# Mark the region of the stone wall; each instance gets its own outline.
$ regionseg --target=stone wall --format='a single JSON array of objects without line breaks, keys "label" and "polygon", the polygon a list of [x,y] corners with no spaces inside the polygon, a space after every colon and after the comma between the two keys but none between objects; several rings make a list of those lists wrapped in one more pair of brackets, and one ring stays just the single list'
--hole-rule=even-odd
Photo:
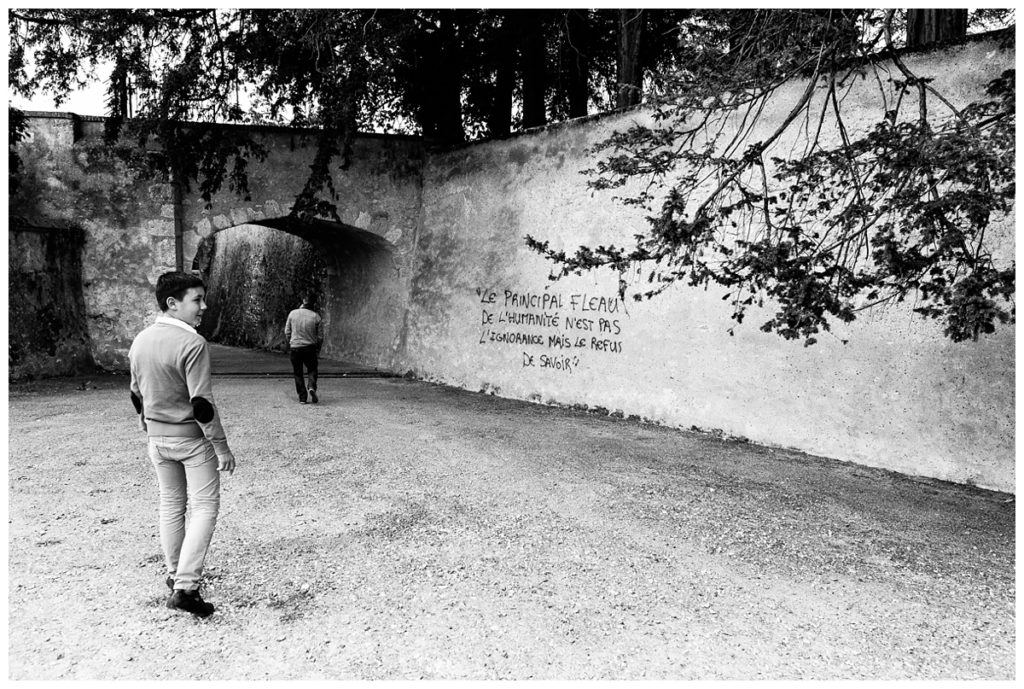
[{"label": "stone wall", "polygon": [[[615,274],[596,273],[549,282],[550,266],[524,245],[528,234],[570,252],[580,245],[623,245],[647,226],[640,213],[586,189],[580,171],[594,166],[587,148],[636,119],[650,122],[644,111],[557,126],[505,140],[470,146],[430,158],[424,172],[423,215],[403,365],[422,377],[456,386],[545,403],[580,405],[687,429],[694,428],[908,473],[1014,491],[1014,327],[1006,327],[976,343],[954,344],[943,337],[937,324],[920,319],[907,304],[871,310],[810,348],[758,330],[769,314],[752,312],[730,338],[730,312],[721,291],[675,286],[650,302],[618,301]],[[935,78],[937,87],[961,104],[978,97],[991,75],[1013,66],[1013,54],[1001,53],[989,44],[975,43],[946,52],[907,57],[912,69]],[[847,127],[869,126],[878,110],[868,83],[846,96]],[[1006,261],[1013,259],[1013,218],[992,229],[994,243]],[[778,95],[779,103],[794,102],[803,84]],[[781,109],[767,114],[761,135],[784,115]]]},{"label": "stone wall", "polygon": [[18,149],[24,165],[24,176],[17,192],[9,198],[9,213],[37,226],[78,227],[85,235],[82,251],[82,290],[92,354],[98,366],[114,369],[123,368],[131,339],[146,324],[150,309],[156,308],[152,288],[159,270],[153,266],[174,265],[173,228],[169,245],[164,236],[164,226],[171,226],[170,186],[140,173],[139,158],[145,154],[133,146],[108,146],[103,142],[101,121],[56,113],[31,116],[28,139]]},{"label": "stone wall", "polygon": [[[176,245],[180,240],[185,271],[197,268],[196,258],[203,241],[222,230],[253,222],[303,237],[323,250],[338,303],[358,304],[358,308],[332,311],[332,321],[342,327],[323,349],[326,355],[347,355],[382,367],[391,367],[402,336],[412,253],[418,228],[423,144],[413,137],[360,136],[354,141],[351,167],[336,171],[334,179],[340,221],[300,225],[288,217],[292,202],[305,182],[316,144],[314,132],[271,127],[254,128],[252,134],[269,152],[263,161],[251,160],[248,169],[250,194],[245,198],[227,188],[205,203],[192,187],[178,203],[167,175],[144,173],[146,152],[128,141],[112,146],[103,141],[103,120],[58,113],[29,113],[29,138],[18,147],[26,172],[20,190],[9,199],[9,213],[43,226],[74,223],[85,232],[82,288],[93,355],[98,366],[114,370],[126,369],[128,349],[134,336],[159,314],[153,293],[158,275],[176,268]],[[362,295],[377,299],[379,308],[367,309]],[[363,275],[364,281],[353,285],[352,275]]]}]

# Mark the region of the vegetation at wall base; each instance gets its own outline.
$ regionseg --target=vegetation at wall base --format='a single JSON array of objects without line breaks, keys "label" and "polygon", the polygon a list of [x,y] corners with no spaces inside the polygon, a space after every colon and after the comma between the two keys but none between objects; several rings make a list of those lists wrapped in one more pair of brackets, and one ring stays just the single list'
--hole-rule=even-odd
[{"label": "vegetation at wall base", "polygon": [[11,218],[9,230],[11,248],[15,250],[30,246],[26,253],[38,253],[41,261],[33,265],[11,265],[8,276],[9,307],[7,316],[9,323],[8,354],[9,379],[16,380],[59,375],[71,375],[95,370],[81,289],[82,271],[82,251],[86,234],[78,228],[42,228],[30,226]]}]

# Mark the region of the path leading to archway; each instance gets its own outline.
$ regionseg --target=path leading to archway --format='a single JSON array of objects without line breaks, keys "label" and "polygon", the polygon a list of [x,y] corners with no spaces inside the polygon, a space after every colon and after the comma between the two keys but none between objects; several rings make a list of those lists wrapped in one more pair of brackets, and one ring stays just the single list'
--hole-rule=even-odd
[{"label": "path leading to archway", "polygon": [[[241,376],[292,377],[291,365],[287,353],[274,352],[236,347],[210,343],[211,363],[212,372],[216,376]],[[324,378],[339,377],[394,377],[394,373],[349,361],[321,357],[319,363],[319,376]]]}]

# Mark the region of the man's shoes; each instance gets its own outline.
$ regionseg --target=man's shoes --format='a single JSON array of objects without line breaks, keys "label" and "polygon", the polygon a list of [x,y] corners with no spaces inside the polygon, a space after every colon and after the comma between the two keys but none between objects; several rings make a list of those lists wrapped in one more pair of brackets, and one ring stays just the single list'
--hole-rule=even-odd
[{"label": "man's shoes", "polygon": [[309,394],[311,402],[315,404],[319,402],[317,394],[315,390],[311,389],[310,391],[309,389]]},{"label": "man's shoes", "polygon": [[167,586],[172,592],[173,594],[174,588],[174,577],[169,575],[166,579],[165,582]]},{"label": "man's shoes", "polygon": [[300,398],[299,401],[300,404],[307,404],[307,400],[305,399]]},{"label": "man's shoes", "polygon": [[203,618],[212,614],[215,609],[213,605],[204,601],[199,593],[198,589],[189,592],[179,589],[175,589],[167,601],[167,608],[182,610]]}]

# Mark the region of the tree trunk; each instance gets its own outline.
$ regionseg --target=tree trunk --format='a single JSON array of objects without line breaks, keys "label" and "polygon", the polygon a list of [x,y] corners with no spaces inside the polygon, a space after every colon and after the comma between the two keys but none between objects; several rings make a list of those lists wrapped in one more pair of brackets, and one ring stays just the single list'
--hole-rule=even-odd
[{"label": "tree trunk", "polygon": [[527,128],[546,125],[547,58],[543,16],[540,12],[532,10],[516,10],[516,16],[519,23],[522,84],[523,116],[522,127]]},{"label": "tree trunk", "polygon": [[494,47],[496,56],[494,94],[488,117],[488,128],[490,137],[507,137],[511,131],[511,120],[515,83],[513,31],[512,20],[505,12],[498,30]]},{"label": "tree trunk", "polygon": [[639,104],[641,100],[642,71],[639,59],[639,53],[644,17],[642,9],[619,9],[619,30],[617,79],[618,87],[616,106],[621,109]]},{"label": "tree trunk", "polygon": [[437,72],[434,76],[438,89],[433,98],[428,94],[428,101],[433,100],[436,108],[436,137],[441,142],[460,142],[465,140],[465,132],[463,127],[461,98],[462,94],[463,59],[458,26],[456,22],[442,21],[438,34],[438,53]]},{"label": "tree trunk", "polygon": [[421,31],[416,32],[410,42],[410,61],[413,66],[410,77],[409,100],[413,107],[424,137],[443,143],[461,142],[465,140],[461,114],[462,58],[457,27],[449,18],[438,22],[437,30],[429,33]]},{"label": "tree trunk", "polygon": [[590,68],[589,49],[589,27],[585,10],[567,10],[566,25],[566,48],[565,55],[567,66],[567,92],[570,117],[581,117],[588,115],[589,88],[588,81]]},{"label": "tree trunk", "polygon": [[967,19],[968,11],[964,9],[909,9],[907,16],[907,47],[919,47],[938,42],[963,39],[967,33]]},{"label": "tree trunk", "polygon": [[116,61],[110,77],[106,105],[107,114],[104,125],[104,135],[107,143],[113,143],[119,136],[124,123],[130,116],[129,109],[128,67],[127,62],[123,55],[119,55]]}]

